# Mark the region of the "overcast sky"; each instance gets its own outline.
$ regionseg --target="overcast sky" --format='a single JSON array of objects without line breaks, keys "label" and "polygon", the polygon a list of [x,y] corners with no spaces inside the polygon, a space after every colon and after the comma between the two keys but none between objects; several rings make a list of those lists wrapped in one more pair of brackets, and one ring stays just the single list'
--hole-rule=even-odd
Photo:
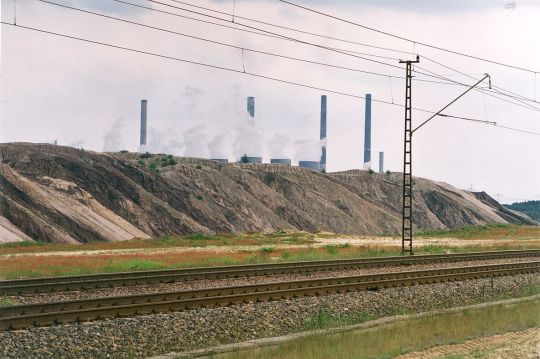
[{"label": "overcast sky", "polygon": [[[328,94],[328,171],[362,168],[363,156],[364,100],[142,54],[115,49],[2,25],[1,44],[2,95],[0,126],[0,141],[52,142],[95,150],[139,150],[140,99],[148,99],[150,151],[192,156],[237,158],[242,154],[299,159],[318,159],[320,95]],[[540,1],[470,1],[339,1],[300,1],[304,5],[414,40],[534,70],[540,72]],[[74,11],[35,0],[16,0],[17,24],[169,56],[258,74],[362,96],[370,92],[375,99],[402,104],[404,100],[404,80],[341,70],[273,57],[230,48]],[[414,175],[447,182],[461,188],[485,191],[504,202],[540,198],[540,137],[477,123],[448,118],[436,118],[414,135]],[[435,60],[478,79],[488,72],[494,85],[540,101],[540,76],[454,55],[379,34],[288,6],[275,0],[224,1],[191,0],[187,2],[229,13],[234,9],[236,15],[344,39],[421,55],[420,67],[470,85],[474,81],[427,59]],[[236,22],[326,46],[387,57],[373,58],[399,67],[388,66],[302,44],[243,32],[106,0],[50,0],[56,2],[162,28],[244,47],[400,77],[406,72],[396,59],[413,59],[412,55],[304,35],[236,18]],[[540,113],[473,91],[444,113],[495,122],[501,125],[540,133]],[[403,108],[373,102],[372,167],[378,169],[378,151],[385,151],[385,170],[402,171]],[[436,112],[463,91],[464,87],[413,81],[413,106]],[[228,23],[144,0],[124,0],[135,4],[223,24]],[[246,115],[246,96],[256,96],[255,126],[251,126]],[[2,21],[14,22],[13,0],[2,0]],[[196,9],[170,0],[158,1],[230,20],[229,16]],[[425,112],[413,111],[413,122],[418,125],[429,116]]]}]

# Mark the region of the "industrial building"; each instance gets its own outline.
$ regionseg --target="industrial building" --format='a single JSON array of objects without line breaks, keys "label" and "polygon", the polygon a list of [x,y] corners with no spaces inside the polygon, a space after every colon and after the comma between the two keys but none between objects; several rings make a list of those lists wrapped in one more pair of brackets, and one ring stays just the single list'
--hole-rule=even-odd
[{"label": "industrial building", "polygon": [[299,167],[313,170],[318,171],[320,171],[320,165],[319,161],[306,161],[302,160],[300,161],[299,162]]},{"label": "industrial building", "polygon": [[275,159],[271,159],[270,162],[272,164],[277,164],[290,166],[291,164],[291,159],[273,158]]},{"label": "industrial building", "polygon": [[[243,157],[243,159],[246,161],[243,163],[257,164],[261,164],[262,162],[262,157],[261,157],[245,156],[247,157]],[[241,160],[242,163],[242,158]]]}]

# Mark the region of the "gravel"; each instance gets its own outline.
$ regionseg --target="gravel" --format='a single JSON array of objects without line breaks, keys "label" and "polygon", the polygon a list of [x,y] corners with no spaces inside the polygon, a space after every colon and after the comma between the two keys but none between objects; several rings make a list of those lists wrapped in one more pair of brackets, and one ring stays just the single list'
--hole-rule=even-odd
[{"label": "gravel", "polygon": [[467,266],[525,262],[539,260],[540,257],[467,261],[457,262],[435,263],[416,265],[408,265],[368,268],[344,270],[327,271],[308,273],[296,273],[223,279],[197,280],[181,282],[141,285],[120,287],[58,292],[51,293],[29,294],[14,296],[7,296],[13,303],[22,304],[31,304],[103,297],[178,291],[220,287],[237,286],[242,285],[296,280],[330,278],[342,276],[350,276],[394,272],[398,272],[437,269]]},{"label": "gravel", "polygon": [[115,319],[18,331],[0,332],[0,357],[13,358],[118,358],[132,357],[137,358],[171,352],[176,352],[263,337],[281,335],[305,329],[306,322],[315,317],[322,307],[333,316],[343,316],[367,313],[377,316],[393,315],[397,312],[421,311],[454,307],[515,296],[525,287],[540,284],[540,278],[537,273],[511,276],[386,289],[377,291],[366,291],[269,302],[243,304],[225,307],[205,308],[190,311]]}]

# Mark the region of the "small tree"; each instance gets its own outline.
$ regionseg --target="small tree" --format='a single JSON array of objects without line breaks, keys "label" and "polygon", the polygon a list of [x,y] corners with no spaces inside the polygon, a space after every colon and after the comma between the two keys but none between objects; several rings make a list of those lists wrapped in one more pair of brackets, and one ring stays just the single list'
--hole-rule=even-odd
[{"label": "small tree", "polygon": [[370,168],[369,167],[368,173],[371,175],[375,173],[374,170],[373,170]]}]

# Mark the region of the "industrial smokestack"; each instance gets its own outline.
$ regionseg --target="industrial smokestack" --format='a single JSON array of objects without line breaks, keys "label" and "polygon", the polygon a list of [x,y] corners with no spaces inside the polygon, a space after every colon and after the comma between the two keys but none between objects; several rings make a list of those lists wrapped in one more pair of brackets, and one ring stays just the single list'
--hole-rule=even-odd
[{"label": "industrial smokestack", "polygon": [[384,173],[384,152],[379,152],[379,173]]},{"label": "industrial smokestack", "polygon": [[251,118],[254,118],[255,114],[255,98],[250,96],[251,97],[247,97],[247,111]]},{"label": "industrial smokestack", "polygon": [[366,169],[370,168],[371,164],[371,94],[366,94],[365,99],[365,128],[364,151],[364,168]]},{"label": "industrial smokestack", "polygon": [[320,163],[320,171],[326,171],[326,132],[327,110],[327,96],[322,94],[321,98],[321,102],[320,133],[320,137],[322,148]]},{"label": "industrial smokestack", "polygon": [[143,99],[142,101],[141,99],[141,120],[140,139],[140,145],[146,145],[147,143],[147,100]]}]

